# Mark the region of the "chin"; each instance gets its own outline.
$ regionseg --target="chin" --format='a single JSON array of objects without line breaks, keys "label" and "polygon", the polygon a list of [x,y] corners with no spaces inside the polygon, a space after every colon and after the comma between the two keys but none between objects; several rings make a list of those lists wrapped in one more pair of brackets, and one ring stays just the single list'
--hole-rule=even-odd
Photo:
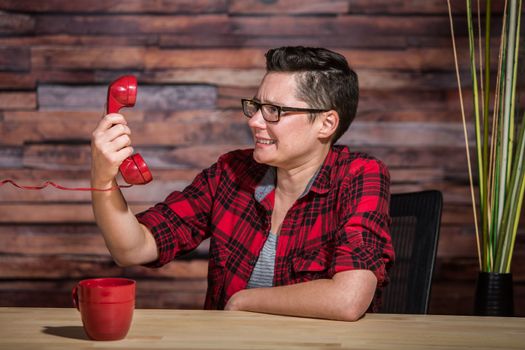
[{"label": "chin", "polygon": [[273,163],[271,158],[270,157],[266,157],[256,150],[254,150],[253,154],[253,158],[257,163],[269,165],[271,166],[272,164]]}]

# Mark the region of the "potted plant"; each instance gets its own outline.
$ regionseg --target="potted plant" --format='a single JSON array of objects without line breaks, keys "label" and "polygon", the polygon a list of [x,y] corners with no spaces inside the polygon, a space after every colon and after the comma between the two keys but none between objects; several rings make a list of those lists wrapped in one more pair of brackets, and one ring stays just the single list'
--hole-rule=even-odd
[{"label": "potted plant", "polygon": [[[491,25],[492,9],[490,0],[486,0],[484,17],[480,15],[479,0],[477,4],[478,24],[475,29],[471,0],[466,0],[470,67],[470,73],[472,81],[475,136],[476,166],[471,162],[467,122],[465,116],[452,19],[450,0],[447,0],[448,4],[454,54],[460,97],[475,226],[480,271],[477,282],[474,311],[478,315],[513,315],[513,294],[511,266],[513,252],[525,190],[525,117],[518,113],[519,106],[516,92],[520,35],[521,0],[505,0],[502,12],[501,31],[498,44],[499,48],[497,53],[491,52]],[[491,67],[491,57],[494,53],[498,55],[497,67]],[[476,184],[478,189],[477,196],[474,190]],[[475,31],[479,35],[475,39]]]}]

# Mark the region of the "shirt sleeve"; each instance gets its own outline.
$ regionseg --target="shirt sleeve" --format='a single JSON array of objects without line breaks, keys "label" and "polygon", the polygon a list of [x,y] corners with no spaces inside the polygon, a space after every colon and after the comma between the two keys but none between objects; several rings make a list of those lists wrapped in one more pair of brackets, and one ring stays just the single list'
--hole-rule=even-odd
[{"label": "shirt sleeve", "polygon": [[379,288],[388,283],[387,270],[394,261],[394,254],[389,229],[391,219],[389,215],[390,185],[390,175],[385,165],[376,159],[367,159],[347,178],[346,185],[342,187],[343,211],[341,224],[337,234],[335,254],[332,266],[332,273],[360,269],[369,270],[373,272],[377,278]]},{"label": "shirt sleeve", "polygon": [[156,261],[146,265],[152,267],[160,267],[171,261],[176,257],[192,251],[209,235],[208,227],[215,191],[220,178],[220,159],[214,165],[198,174],[191,184],[182,191],[174,191],[162,202],[147,210],[136,215],[137,219],[151,231],[156,241],[159,257]]}]

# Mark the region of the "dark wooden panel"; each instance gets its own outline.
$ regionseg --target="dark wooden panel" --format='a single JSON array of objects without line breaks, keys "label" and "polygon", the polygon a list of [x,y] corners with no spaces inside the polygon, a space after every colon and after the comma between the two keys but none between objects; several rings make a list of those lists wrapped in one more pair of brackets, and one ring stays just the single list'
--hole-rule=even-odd
[{"label": "dark wooden panel", "polygon": [[[351,127],[349,131],[341,137],[340,142],[354,146],[364,147],[368,146],[411,147],[424,144],[427,147],[460,147],[464,146],[464,134],[462,125],[458,123],[402,122],[383,122],[378,124],[371,122],[362,122],[356,121]],[[474,138],[474,134],[471,128],[469,136]]]},{"label": "dark wooden panel", "polygon": [[144,68],[144,62],[145,48],[122,47],[102,48],[93,48],[71,47],[60,48],[36,47],[31,49],[32,65],[35,69],[77,69],[96,68],[119,69],[140,69]]},{"label": "dark wooden panel", "polygon": [[[302,35],[298,34],[294,36],[274,36],[261,34],[257,36],[239,33],[218,34],[210,33],[203,35],[198,34],[188,35],[174,33],[170,34],[161,34],[159,38],[159,45],[162,47],[194,47],[198,48],[203,47],[261,47],[266,49],[273,47],[302,45],[303,46],[343,48],[347,47],[358,48],[404,48],[408,46],[410,42],[417,43],[417,39],[406,36],[389,37],[372,35],[368,36],[364,35],[359,37],[344,34],[320,37],[316,36]],[[429,40],[425,43],[434,43]]]},{"label": "dark wooden panel", "polygon": [[31,16],[19,14],[14,14],[2,11],[0,14],[0,33],[2,34],[15,35],[28,34],[33,32],[35,27],[35,20]]},{"label": "dark wooden panel", "polygon": [[10,90],[29,89],[33,89],[36,85],[35,77],[29,74],[16,73],[6,72],[0,72],[0,89]]},{"label": "dark wooden panel", "polygon": [[[97,111],[83,110],[37,110],[33,111],[5,111],[3,114],[3,122],[31,122],[36,123],[40,122],[44,123],[51,122],[87,122],[92,123],[98,121],[102,115],[102,110]],[[121,111],[125,116],[127,121],[132,123],[142,121],[144,120],[144,111],[134,108]],[[51,103],[55,103],[55,107],[67,108],[64,102],[57,101],[55,95],[55,99]],[[33,100],[37,100],[36,99],[33,93],[14,93],[20,96],[16,99],[20,101],[22,96],[33,96]],[[86,103],[81,101],[79,95],[77,100],[73,105],[73,107],[81,103]],[[7,93],[0,93],[0,100],[3,95],[7,95]],[[62,97],[64,100],[74,96],[67,97],[63,95]],[[31,99],[29,99],[29,105],[31,105]],[[23,102],[19,102],[21,106]]]},{"label": "dark wooden panel", "polygon": [[[140,82],[156,84],[160,83],[173,84],[208,84],[216,86],[229,86],[254,87],[258,86],[264,75],[264,69],[255,68],[251,69],[222,68],[186,68],[184,69],[175,69],[157,70],[138,72],[136,74]],[[97,73],[97,80],[102,81],[108,81],[114,78],[114,73],[110,73],[102,71]]]},{"label": "dark wooden panel", "polygon": [[[447,14],[448,9],[446,1],[436,0],[415,1],[393,0],[395,1],[384,0],[374,1],[372,2],[364,0],[349,0],[350,12],[382,14]],[[466,10],[466,2],[460,1],[450,1],[453,14],[465,14]],[[492,1],[493,11],[498,14],[498,9],[502,8],[503,0]],[[484,2],[480,5],[484,8]],[[477,7],[474,3],[473,8]]]},{"label": "dark wooden panel", "polygon": [[[450,281],[459,282],[467,280],[475,281],[479,271],[479,265],[477,257],[467,258],[456,258],[452,259],[439,259],[436,265],[435,279],[441,281]],[[513,275],[513,281],[517,283],[523,283],[525,280],[525,267],[521,264],[513,264],[511,271]],[[521,245],[521,249],[515,251],[515,260],[519,259],[523,259],[523,255],[518,253],[523,251],[523,245]]]},{"label": "dark wooden panel", "polygon": [[[32,72],[33,77],[38,80],[39,84],[56,83],[66,83],[72,85],[89,85],[98,82],[97,78],[94,71],[89,69],[85,70],[65,70],[43,69],[34,69]],[[102,82],[109,83],[110,79]],[[113,74],[113,78],[115,78],[115,74]],[[121,75],[122,73],[118,74]]]},{"label": "dark wooden panel", "polygon": [[107,256],[108,252],[101,233],[95,225],[49,225],[45,226],[37,225],[0,225],[0,256],[9,254],[41,256],[47,257],[47,256],[60,254],[71,255],[98,255]]},{"label": "dark wooden panel", "polygon": [[0,109],[5,110],[16,109],[21,110],[25,110],[29,109],[32,110],[37,108],[36,99],[36,94],[32,92],[0,92]]},{"label": "dark wooden panel", "polygon": [[[303,46],[324,47],[336,49],[350,48],[363,49],[395,49],[418,48],[436,48],[448,53],[444,47],[451,48],[451,40],[450,36],[435,37],[430,34],[420,36],[417,32],[398,35],[396,31],[386,35],[377,35],[373,33],[362,33],[358,36],[350,35],[346,33],[334,34],[329,36],[303,35],[299,33],[292,36],[278,36],[267,34],[251,35],[242,33],[208,33],[204,35],[194,34],[183,34],[173,33],[159,35],[159,46],[164,47],[193,47],[197,48],[204,47],[261,47],[267,49],[272,47],[301,45]],[[468,48],[468,39],[461,32],[456,34],[456,44],[459,51],[463,53],[463,48]],[[468,58],[463,55],[459,55],[460,62],[464,62]],[[444,64],[440,69],[445,68]]]},{"label": "dark wooden panel", "polygon": [[[98,227],[93,224],[78,224],[72,225],[60,224],[42,225],[35,224],[25,225],[18,224],[14,225],[0,225],[0,256],[19,255],[29,255],[36,258],[60,255],[69,256],[108,256],[108,250],[103,239],[102,234]],[[207,255],[209,248],[209,241],[205,240],[196,249],[196,254],[201,255]],[[192,255],[188,255],[178,259],[188,260]]]},{"label": "dark wooden panel", "polygon": [[[155,50],[151,49],[146,51],[146,68],[164,69],[210,67],[214,68],[223,67],[227,63],[228,67],[235,68],[264,68],[265,64],[264,57],[265,49],[221,49],[163,50]],[[414,71],[444,69],[452,71],[454,66],[453,56],[451,52],[443,52],[442,48],[409,48],[411,49],[396,50],[392,49],[388,50],[339,49],[338,52],[344,55],[353,67],[358,70],[363,68],[374,69],[387,69],[410,70]],[[463,58],[460,62],[463,68],[468,68],[468,50],[460,49],[458,54]],[[95,51],[99,49],[84,49],[89,59],[91,51]],[[61,57],[59,52],[56,57]],[[111,52],[107,55],[111,58]]]},{"label": "dark wooden panel", "polygon": [[[331,17],[315,17],[305,16],[291,17],[279,15],[269,17],[247,16],[232,17],[231,21],[233,28],[233,33],[238,34],[258,35],[263,32],[267,35],[288,35],[293,36],[298,35],[302,36],[309,35],[321,37],[335,35],[364,36],[398,35],[443,36],[450,37],[449,20],[444,16],[412,16],[408,17],[398,16],[369,16],[355,15]],[[456,25],[456,30],[460,32],[467,27],[459,21]]]},{"label": "dark wooden panel", "polygon": [[[71,224],[86,223],[94,224],[94,219],[91,204],[80,204],[76,203],[58,204],[0,204],[0,222],[12,224],[15,223],[26,223],[30,224],[35,223],[43,224],[56,223],[67,223]],[[147,209],[150,205],[131,205],[135,213]]]},{"label": "dark wooden panel", "polygon": [[58,46],[64,45],[67,46],[91,46],[106,47],[119,46],[123,47],[128,46],[150,46],[157,45],[159,41],[157,34],[136,34],[128,36],[102,35],[93,36],[89,35],[71,35],[56,33],[58,34],[32,36],[12,37],[0,37],[0,45],[5,45],[15,47],[19,46],[24,47],[31,47],[39,45]]},{"label": "dark wooden panel", "polygon": [[[350,0],[346,1],[336,0],[329,0],[312,2],[296,0],[288,1],[290,0],[265,1],[261,0],[233,0],[230,4],[230,12],[241,14],[274,14],[276,15],[284,13],[303,14],[337,14],[354,13],[407,15],[416,14],[447,14],[447,3],[441,0],[410,1],[398,0],[382,0],[378,1],[360,0]],[[456,14],[464,14],[466,10],[465,2],[459,1],[451,1],[452,11]],[[502,7],[503,0],[497,0],[492,3],[496,11]]]},{"label": "dark wooden panel", "polygon": [[351,148],[355,151],[364,151],[382,160],[390,167],[408,167],[409,165],[415,167],[427,167],[438,166],[447,169],[462,169],[467,170],[466,161],[466,157],[464,153],[464,146],[462,150],[461,148],[449,146],[437,147],[417,147],[399,146],[395,148],[385,147],[355,145]]},{"label": "dark wooden panel", "polygon": [[[202,278],[185,279],[181,278],[157,280],[149,278],[145,279],[134,278],[137,282],[136,295],[136,308],[166,308],[189,309],[203,309],[207,280]],[[73,288],[83,277],[69,279],[47,280],[17,281],[0,281],[0,306],[41,307],[73,307],[71,292]],[[118,277],[131,277],[125,275]]]},{"label": "dark wooden panel", "polygon": [[[475,284],[474,280],[465,282],[459,282],[451,283],[441,282],[433,283],[430,306],[430,314],[436,314],[465,315],[472,315],[474,302]],[[521,317],[525,316],[525,285],[521,283],[519,284],[514,284],[514,292],[515,316]]]},{"label": "dark wooden panel", "polygon": [[202,49],[180,50],[148,50],[146,54],[146,68],[151,69],[166,69],[189,68],[218,68],[226,66],[232,69],[236,69],[265,68],[264,54],[267,50],[257,49],[246,49],[240,48],[235,50],[229,49]]},{"label": "dark wooden panel", "polygon": [[[363,34],[368,35],[412,35],[416,34],[422,36],[432,35],[441,36],[450,36],[448,19],[444,16],[439,17],[429,16],[412,16],[408,18],[392,16],[339,16],[335,18],[298,16],[297,17],[275,16],[267,17],[237,16],[229,18],[224,15],[174,16],[165,15],[153,16],[116,15],[112,17],[112,21],[107,21],[104,16],[67,16],[36,15],[36,33],[41,34],[106,34],[159,33],[199,33],[257,35],[261,33],[274,36],[279,35],[303,36],[310,35],[320,36],[343,35],[359,36]],[[460,32],[466,27],[459,22],[456,30]]]},{"label": "dark wooden panel", "polygon": [[464,232],[463,226],[459,225],[454,225],[442,224],[440,231],[439,241],[437,255],[438,259],[443,258],[443,259],[462,258],[468,257],[477,259],[477,249],[474,229],[472,225],[471,232]]},{"label": "dark wooden panel", "polygon": [[83,278],[86,276],[115,277],[124,275],[133,278],[206,278],[208,262],[204,260],[177,260],[156,269],[139,266],[122,268],[116,265],[108,254],[104,255],[97,255],[91,254],[87,248],[83,255],[43,255],[37,256],[29,255],[23,256],[6,254],[2,255],[2,263],[0,266],[0,274],[3,279],[41,279]]},{"label": "dark wooden panel", "polygon": [[285,1],[281,0],[268,2],[269,1],[253,0],[246,1],[240,0],[235,0],[230,2],[229,7],[229,12],[235,14],[281,14],[285,13],[296,14],[321,14],[325,15],[330,14],[344,14],[348,12],[348,1],[342,0],[327,0],[315,1],[289,0]]},{"label": "dark wooden panel", "polygon": [[0,47],[0,71],[28,71],[30,66],[30,53],[28,48],[14,47]]},{"label": "dark wooden panel", "polygon": [[132,0],[103,0],[75,1],[53,0],[42,1],[38,0],[0,0],[0,10],[18,11],[25,12],[44,12],[88,13],[92,12],[97,13],[168,13],[172,12],[177,13],[206,13],[225,12],[227,0],[172,0],[154,1]]},{"label": "dark wooden panel", "polygon": [[147,33],[175,33],[179,34],[190,33],[215,33],[213,34],[221,33],[225,34],[230,32],[231,23],[226,15],[116,15],[112,16],[109,22],[106,16],[83,15],[35,15],[35,33],[40,34],[102,34],[100,35],[121,34],[128,35],[136,33],[142,34]]}]

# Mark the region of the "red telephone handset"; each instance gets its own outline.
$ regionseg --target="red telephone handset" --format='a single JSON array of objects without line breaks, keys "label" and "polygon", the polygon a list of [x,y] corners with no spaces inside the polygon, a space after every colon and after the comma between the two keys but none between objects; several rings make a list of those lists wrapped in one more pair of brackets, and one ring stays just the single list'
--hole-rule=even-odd
[{"label": "red telephone handset", "polygon": [[[135,105],[137,92],[137,80],[135,76],[127,75],[119,78],[111,83],[108,89],[107,102],[107,113],[118,113],[121,108],[126,107],[131,107]],[[140,154],[136,153],[125,159],[119,167],[119,169],[124,179],[128,184],[137,185],[149,183],[152,179],[152,175],[144,160]]]}]

